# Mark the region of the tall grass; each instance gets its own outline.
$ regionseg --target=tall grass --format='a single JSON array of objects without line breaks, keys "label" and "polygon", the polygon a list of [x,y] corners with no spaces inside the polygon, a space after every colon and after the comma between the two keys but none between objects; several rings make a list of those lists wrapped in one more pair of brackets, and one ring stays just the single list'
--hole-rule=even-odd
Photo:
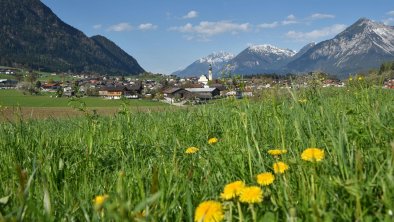
[{"label": "tall grass", "polygon": [[[394,92],[389,90],[355,87],[347,89],[313,89],[301,91],[290,91],[280,95],[276,90],[262,95],[262,99],[257,101],[241,100],[229,100],[197,108],[180,110],[175,112],[136,113],[125,110],[113,117],[90,116],[65,120],[35,120],[0,123],[0,220],[57,221],[135,220],[140,221],[193,221],[194,211],[200,202],[207,200],[220,200],[224,185],[240,179],[249,185],[256,185],[256,175],[261,172],[273,172],[272,165],[277,159],[268,154],[267,149],[278,148],[289,150],[279,158],[290,166],[284,174],[277,175],[273,184],[263,188],[264,198],[262,203],[254,205],[258,221],[333,221],[390,221],[394,220],[394,145],[390,144],[394,139]],[[324,149],[326,155],[323,161],[316,163],[304,162],[300,157],[301,152],[307,147],[316,147]],[[92,201],[96,195],[108,195],[104,205],[95,207]],[[248,205],[241,204],[244,222],[253,219]],[[234,208],[231,215],[226,214],[226,219],[239,220],[239,212]],[[198,147],[200,152],[185,155],[185,149],[192,146]],[[210,145],[206,141],[213,136],[219,138],[218,144]]]}]

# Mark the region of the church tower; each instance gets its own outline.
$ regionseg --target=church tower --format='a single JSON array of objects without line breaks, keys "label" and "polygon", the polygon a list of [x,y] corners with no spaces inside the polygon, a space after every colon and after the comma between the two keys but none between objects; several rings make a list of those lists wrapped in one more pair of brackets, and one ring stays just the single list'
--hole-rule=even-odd
[{"label": "church tower", "polygon": [[208,78],[209,81],[212,81],[213,80],[212,75],[212,66],[213,65],[209,64]]}]

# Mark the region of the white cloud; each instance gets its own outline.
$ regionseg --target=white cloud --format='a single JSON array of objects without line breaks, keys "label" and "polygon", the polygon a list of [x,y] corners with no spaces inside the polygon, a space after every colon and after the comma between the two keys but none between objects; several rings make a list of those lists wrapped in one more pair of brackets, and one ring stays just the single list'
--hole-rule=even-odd
[{"label": "white cloud", "polygon": [[157,29],[158,26],[151,23],[143,23],[145,24],[140,24],[138,27],[138,29],[144,31]]},{"label": "white cloud", "polygon": [[297,18],[292,14],[290,14],[285,20],[281,22],[283,26],[284,25],[287,25],[299,23],[297,20]]},{"label": "white cloud", "polygon": [[130,31],[134,28],[128,23],[124,22],[122,23],[116,24],[109,27],[108,30],[109,31],[121,32],[126,31]]},{"label": "white cloud", "polygon": [[294,20],[285,20],[281,22],[282,24],[283,25],[287,25],[300,23]]},{"label": "white cloud", "polygon": [[191,11],[190,11],[184,16],[182,17],[185,19],[189,19],[198,17],[198,12],[193,10]]},{"label": "white cloud", "polygon": [[392,11],[387,12],[387,15],[392,16],[394,16],[394,10]]},{"label": "white cloud", "polygon": [[177,31],[183,33],[191,34],[195,36],[188,36],[189,39],[195,39],[195,37],[198,37],[198,39],[208,40],[210,38],[209,37],[220,34],[227,33],[236,34],[240,32],[245,32],[250,30],[252,26],[248,23],[242,23],[242,24],[230,22],[231,21],[221,21],[213,22],[207,21],[203,21],[198,24],[199,25],[194,25],[190,23],[185,24],[184,26],[176,27],[172,27],[168,30],[175,31]]},{"label": "white cloud", "polygon": [[308,18],[311,20],[327,19],[330,19],[335,18],[335,15],[328,14],[316,13],[314,14],[313,14]]},{"label": "white cloud", "polygon": [[296,20],[296,17],[292,14],[291,14],[287,16],[287,20]]},{"label": "white cloud", "polygon": [[393,25],[394,23],[394,18],[386,18],[388,19],[384,19],[383,22],[385,25]]},{"label": "white cloud", "polygon": [[307,24],[314,20],[328,19],[332,19],[335,18],[335,15],[329,14],[318,13],[314,13],[308,17],[301,19],[297,18],[295,15],[291,14],[287,16],[285,20],[281,21],[281,24],[284,25],[298,24],[301,23]]},{"label": "white cloud", "polygon": [[97,24],[93,26],[93,29],[97,29],[95,30],[100,29],[102,28],[102,25],[101,24]]},{"label": "white cloud", "polygon": [[302,32],[290,31],[286,33],[286,37],[297,41],[303,41],[301,42],[317,40],[323,38],[332,36],[337,34],[344,30],[347,26],[343,24],[336,24],[331,26],[322,28],[323,29],[318,29],[308,32]]},{"label": "white cloud", "polygon": [[279,22],[273,22],[271,23],[263,23],[256,26],[259,28],[266,29],[271,28],[275,28],[279,26]]}]

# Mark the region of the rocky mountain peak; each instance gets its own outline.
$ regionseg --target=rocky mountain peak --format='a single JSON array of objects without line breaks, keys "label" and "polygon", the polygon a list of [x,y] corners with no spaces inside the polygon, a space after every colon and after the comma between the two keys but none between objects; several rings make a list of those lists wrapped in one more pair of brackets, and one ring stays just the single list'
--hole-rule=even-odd
[{"label": "rocky mountain peak", "polygon": [[385,25],[365,18],[361,18],[342,32],[332,39],[321,42],[309,50],[302,56],[288,64],[288,68],[292,71],[297,70],[298,72],[313,71],[319,70],[340,76],[345,76],[357,72],[365,71],[377,66],[386,61],[394,60],[394,27]]},{"label": "rocky mountain peak", "polygon": [[226,62],[234,58],[234,55],[232,53],[221,51],[217,52],[214,52],[210,54],[207,56],[200,58],[199,61],[201,63],[205,63],[214,64],[219,63]]},{"label": "rocky mountain peak", "polygon": [[296,54],[296,52],[292,50],[286,49],[282,49],[272,45],[268,44],[264,44],[260,45],[253,45],[248,47],[248,50],[256,53],[268,55],[266,54],[277,54],[277,55],[290,57]]}]

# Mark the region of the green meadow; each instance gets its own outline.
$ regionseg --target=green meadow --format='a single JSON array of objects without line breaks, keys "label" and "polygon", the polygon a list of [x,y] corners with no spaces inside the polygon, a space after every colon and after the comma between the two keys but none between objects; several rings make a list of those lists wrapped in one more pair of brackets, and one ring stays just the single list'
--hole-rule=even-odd
[{"label": "green meadow", "polygon": [[149,100],[108,100],[98,97],[86,97],[78,99],[74,102],[67,97],[56,98],[54,93],[45,93],[42,95],[34,95],[24,94],[17,90],[0,90],[0,106],[13,107],[19,106],[22,107],[69,107],[78,103],[83,103],[88,107],[119,107],[123,104],[127,104],[131,106],[166,106],[166,104],[153,101]]},{"label": "green meadow", "polygon": [[[216,221],[260,221],[394,221],[394,91],[380,88],[354,86],[342,89],[327,89],[313,88],[296,91],[269,90],[260,95],[259,99],[247,100],[226,99],[196,108],[157,112],[131,112],[125,109],[113,116],[89,115],[70,119],[26,120],[0,123],[0,221]],[[255,186],[262,190],[262,196],[251,196],[257,203],[244,203],[238,195],[228,200],[221,199],[224,186],[235,181],[241,181],[247,186]],[[319,161],[306,161],[301,158],[301,153],[310,146],[324,150],[324,158]],[[271,172],[275,177],[273,183],[266,186],[257,183],[256,176],[264,172]],[[207,208],[202,218],[195,212],[199,205],[209,199],[219,204],[217,208]],[[283,173],[275,173],[273,164],[280,161],[289,166]],[[282,149],[288,151],[280,156],[272,156],[267,151],[271,149]],[[208,144],[208,138],[219,138],[216,144]],[[195,147],[194,153],[185,153],[188,147]],[[10,103],[4,101],[2,96],[2,106]]]}]

